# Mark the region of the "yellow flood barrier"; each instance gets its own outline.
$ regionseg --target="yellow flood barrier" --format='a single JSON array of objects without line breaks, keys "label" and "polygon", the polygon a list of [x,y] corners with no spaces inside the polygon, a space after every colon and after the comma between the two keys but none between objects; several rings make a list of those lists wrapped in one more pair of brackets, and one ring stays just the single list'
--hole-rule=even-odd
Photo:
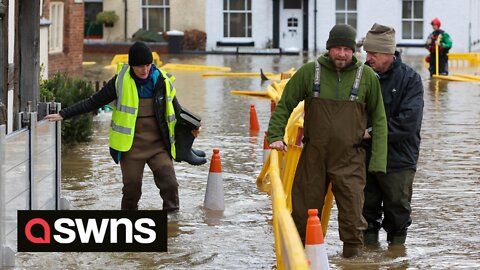
[{"label": "yellow flood barrier", "polygon": [[[231,94],[242,95],[257,96],[262,97],[269,97],[272,101],[276,102],[275,103],[279,101],[283,92],[283,90],[293,72],[295,72],[293,68],[289,70],[289,71],[281,73],[286,78],[278,81],[272,81],[267,87],[266,91],[259,91],[237,90],[233,90],[232,89]],[[229,73],[223,73],[226,74],[231,74]]]},{"label": "yellow flood barrier", "polygon": [[290,78],[295,72],[295,68],[291,67],[288,71],[279,73],[280,74],[276,74],[270,75],[271,76],[265,74],[269,80],[275,81],[279,81]]},{"label": "yellow flood barrier", "polygon": [[475,53],[469,52],[471,53],[448,53],[449,65],[451,67],[467,67],[467,66],[471,67],[478,66],[480,63],[480,53]]},{"label": "yellow flood barrier", "polygon": [[447,75],[432,75],[433,78],[435,78],[439,79],[452,81],[465,82],[474,82],[475,80],[463,77]]},{"label": "yellow flood barrier", "polygon": [[[302,150],[303,126],[304,102],[301,102],[293,111],[287,124],[284,141],[287,143],[288,151],[284,153],[273,149],[268,156],[256,181],[258,189],[264,192],[269,192],[272,197],[272,203],[274,214],[273,220],[277,262],[278,269],[285,269],[283,263],[293,256],[300,256],[298,249],[289,250],[283,249],[284,238],[288,236],[290,240],[296,242],[295,246],[301,245],[303,254],[304,250],[295,227],[291,218],[292,202],[291,193],[296,169]],[[331,209],[333,205],[333,195],[330,184],[321,213],[321,220],[324,237],[327,231]],[[293,229],[289,226],[285,227],[280,226],[275,214],[277,208],[282,208],[281,213],[282,219],[288,219],[288,221],[284,220],[281,222],[292,223]],[[286,269],[303,269],[297,266]],[[278,202],[274,201],[280,197],[282,201]]]},{"label": "yellow flood barrier", "polygon": [[[128,63],[128,54],[116,54],[112,60],[110,66],[116,67],[118,63]],[[161,61],[159,56],[156,52],[152,52],[153,62],[157,67],[160,67],[162,65],[162,61]]]},{"label": "yellow flood barrier", "polygon": [[475,81],[480,81],[480,76],[467,74],[452,74],[453,76],[469,79]]},{"label": "yellow flood barrier", "polygon": [[[285,193],[283,189],[279,174],[279,168],[276,166],[272,166],[270,172],[272,207],[272,211],[275,243],[275,247],[277,262],[277,269],[309,269],[308,261],[300,238],[290,213],[285,204]],[[270,157],[272,164],[278,164],[278,151],[271,151]]]},{"label": "yellow flood barrier", "polygon": [[214,66],[199,65],[185,64],[177,64],[169,63],[162,66],[162,69],[175,70],[217,70],[230,71],[231,69],[230,67]]},{"label": "yellow flood barrier", "polygon": [[[206,73],[202,74],[202,76],[207,77],[217,76],[234,77],[253,77],[258,76],[258,77],[262,74],[260,73],[242,73],[236,72],[234,73]],[[271,76],[274,74],[272,73],[263,73],[267,76]]]},{"label": "yellow flood barrier", "polygon": [[268,93],[263,91],[257,91],[239,90],[233,90],[229,93],[237,95],[245,95],[256,96],[269,98]]}]

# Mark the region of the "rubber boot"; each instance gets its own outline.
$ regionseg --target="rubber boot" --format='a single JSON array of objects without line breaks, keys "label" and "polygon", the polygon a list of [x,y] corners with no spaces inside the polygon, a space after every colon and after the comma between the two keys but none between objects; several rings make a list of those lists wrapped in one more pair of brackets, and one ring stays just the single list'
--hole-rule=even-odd
[{"label": "rubber boot", "polygon": [[364,232],[364,245],[367,246],[374,246],[379,244],[379,231],[367,230],[365,231]]},{"label": "rubber boot", "polygon": [[197,149],[193,149],[192,147],[192,152],[199,157],[206,157],[206,153],[204,151]]},{"label": "rubber boot", "polygon": [[402,245],[405,243],[407,235],[405,231],[404,233],[396,234],[387,233],[387,241],[389,244],[390,245]]},{"label": "rubber boot", "polygon": [[[206,158],[197,155],[192,148],[193,143],[195,139],[191,132],[200,126],[200,122],[199,117],[194,115],[182,108],[182,111],[179,116],[175,128],[176,152],[176,156],[175,161],[180,162],[185,161],[192,165],[201,165],[207,162]],[[200,155],[201,153],[206,154],[202,151],[200,151]]]},{"label": "rubber boot", "polygon": [[362,255],[362,246],[345,244],[343,246],[343,257],[348,258],[349,258]]}]

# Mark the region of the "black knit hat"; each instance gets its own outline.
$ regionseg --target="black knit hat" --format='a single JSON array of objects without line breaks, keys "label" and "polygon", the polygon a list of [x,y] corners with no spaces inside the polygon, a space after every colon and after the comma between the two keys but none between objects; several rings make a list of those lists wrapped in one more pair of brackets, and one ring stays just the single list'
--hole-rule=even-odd
[{"label": "black knit hat", "polygon": [[152,64],[153,60],[152,53],[151,49],[144,43],[139,41],[137,41],[130,47],[129,52],[128,62],[130,66],[138,66]]},{"label": "black knit hat", "polygon": [[326,48],[329,49],[332,47],[339,46],[343,46],[348,47],[355,51],[356,41],[356,30],[351,26],[347,24],[337,24],[330,30],[329,37],[326,43]]}]

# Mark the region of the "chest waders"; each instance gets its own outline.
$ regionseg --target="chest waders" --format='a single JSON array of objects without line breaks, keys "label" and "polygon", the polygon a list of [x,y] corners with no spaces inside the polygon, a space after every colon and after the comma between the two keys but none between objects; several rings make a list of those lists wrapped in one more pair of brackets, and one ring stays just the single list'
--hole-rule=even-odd
[{"label": "chest waders", "polygon": [[320,85],[320,64],[315,60],[315,69],[313,97],[307,97],[305,101],[304,134],[304,146],[298,164],[292,189],[292,215],[301,239],[305,241],[305,233],[308,214],[308,209],[317,208],[321,214],[324,204],[324,200],[329,183],[332,182],[332,189],[338,209],[339,235],[345,247],[360,248],[363,244],[363,231],[368,226],[362,215],[364,196],[363,190],[365,185],[366,170],[365,161],[365,150],[357,146],[361,143],[367,124],[367,117],[365,104],[356,101],[364,65],[358,68],[354,84],[350,96],[350,100],[332,100],[319,97]]},{"label": "chest waders", "polygon": [[[128,65],[125,64],[119,68],[120,71],[117,80],[117,102],[112,119],[112,126],[110,135],[110,147],[123,152],[120,161],[123,185],[122,191],[123,195],[121,205],[121,210],[136,210],[142,193],[142,181],[145,164],[148,164],[153,173],[156,186],[159,188],[160,195],[163,200],[163,210],[170,211],[175,210],[179,208],[178,190],[178,183],[176,178],[172,160],[163,142],[157,120],[155,116],[154,103],[154,98],[143,99],[139,99],[134,80],[129,75]],[[173,93],[172,100],[175,93],[174,87]],[[168,112],[168,104],[166,109]]]},{"label": "chest waders", "polygon": [[123,153],[120,162],[123,179],[123,196],[121,206],[123,210],[136,210],[142,193],[142,181],[145,164],[147,164],[153,173],[155,183],[158,188],[163,201],[163,210],[169,211],[178,209],[179,205],[178,192],[178,183],[175,174],[173,163],[160,135],[160,130],[158,126],[154,111],[154,101],[151,99],[139,99],[138,115],[135,127],[135,137],[131,149],[127,152]]}]

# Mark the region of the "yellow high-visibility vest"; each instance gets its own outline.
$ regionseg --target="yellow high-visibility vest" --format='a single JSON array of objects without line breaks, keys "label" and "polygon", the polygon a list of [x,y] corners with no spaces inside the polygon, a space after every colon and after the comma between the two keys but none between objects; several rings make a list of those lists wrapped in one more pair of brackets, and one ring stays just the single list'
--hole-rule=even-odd
[{"label": "yellow high-visibility vest", "polygon": [[[134,80],[130,75],[130,66],[120,62],[117,67],[117,76],[116,83],[117,99],[113,107],[112,118],[110,128],[110,138],[109,143],[111,148],[121,152],[128,152],[133,144],[135,130],[135,125],[138,112],[139,99],[136,85]],[[166,118],[169,134],[169,139],[171,146],[171,154],[174,159],[176,157],[175,138],[175,128],[176,120],[173,102],[176,92],[176,90],[171,83],[176,79],[162,70],[160,70],[165,82],[166,88],[165,101],[166,99],[165,120]]]}]

